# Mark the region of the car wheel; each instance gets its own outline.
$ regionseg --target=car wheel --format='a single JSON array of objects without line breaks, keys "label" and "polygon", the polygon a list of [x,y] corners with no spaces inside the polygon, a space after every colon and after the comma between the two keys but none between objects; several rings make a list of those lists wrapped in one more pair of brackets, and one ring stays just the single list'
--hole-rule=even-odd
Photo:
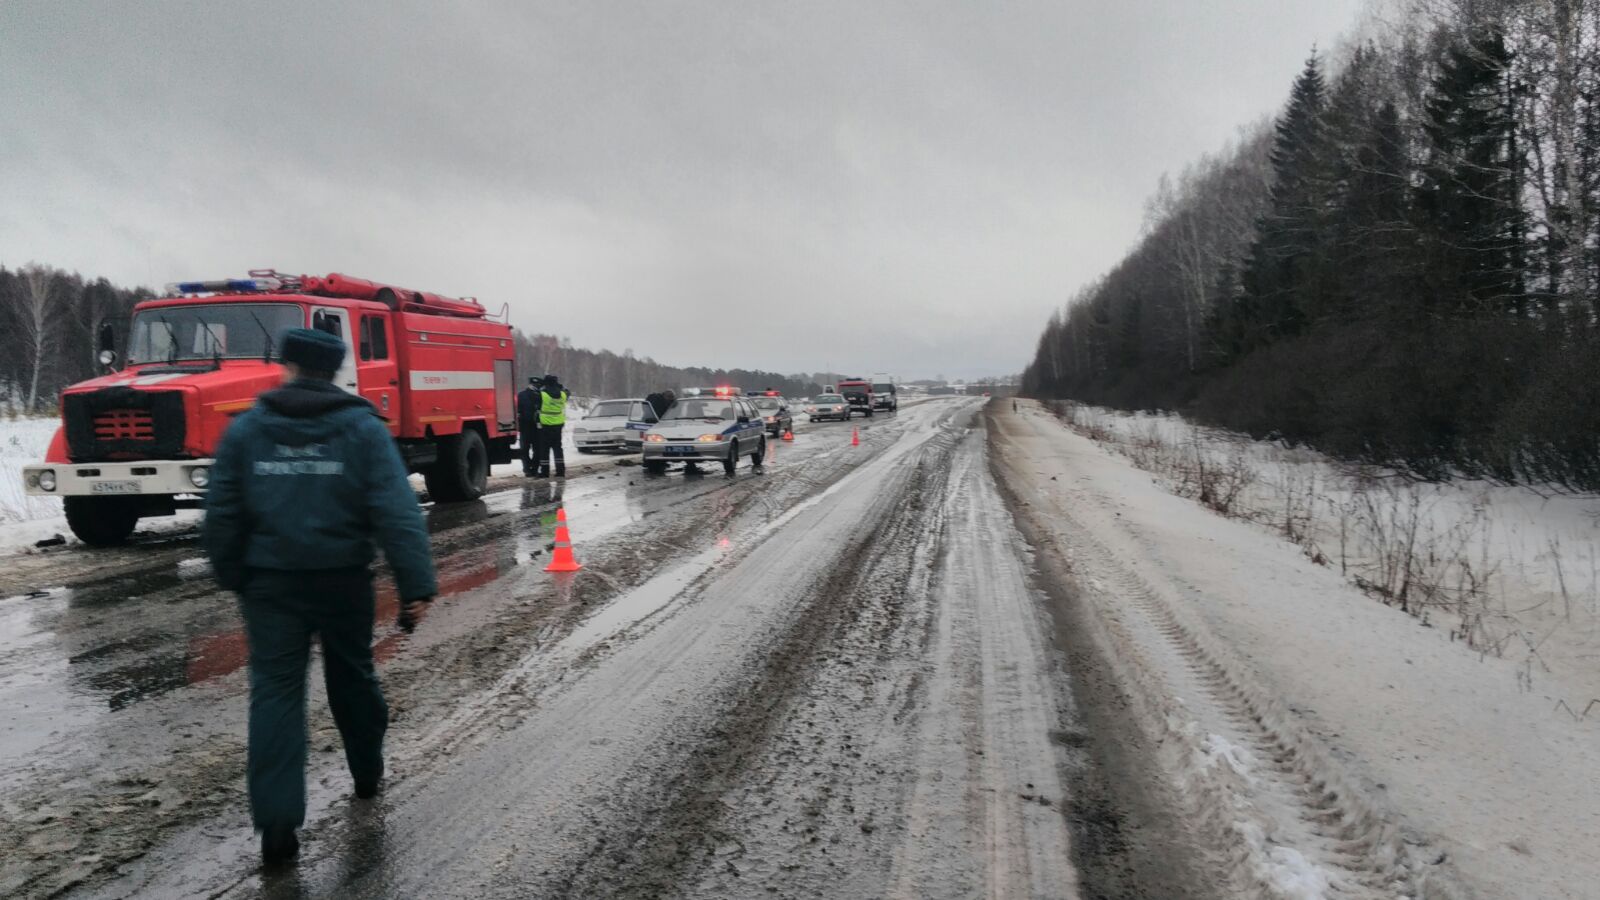
[{"label": "car wheel", "polygon": [[764,437],[760,439],[755,452],[752,456],[752,466],[759,467],[763,465],[766,452],[766,439]]},{"label": "car wheel", "polygon": [[733,475],[737,466],[738,456],[738,445],[737,441],[733,441],[730,445],[727,456],[723,461],[724,472],[728,475]]},{"label": "car wheel", "polygon": [[665,473],[667,468],[667,462],[656,460],[647,460],[642,463],[642,467],[647,474],[654,475],[661,475]]}]

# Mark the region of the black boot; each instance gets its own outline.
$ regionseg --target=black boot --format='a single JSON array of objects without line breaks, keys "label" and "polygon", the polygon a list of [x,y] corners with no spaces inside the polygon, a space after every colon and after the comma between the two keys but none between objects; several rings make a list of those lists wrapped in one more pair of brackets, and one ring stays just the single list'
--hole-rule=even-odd
[{"label": "black boot", "polygon": [[376,778],[369,780],[358,780],[355,784],[355,797],[363,800],[375,797],[379,791],[380,785],[380,779]]},{"label": "black boot", "polygon": [[297,856],[300,845],[293,826],[270,826],[261,829],[261,849],[263,866],[270,868],[284,865]]}]

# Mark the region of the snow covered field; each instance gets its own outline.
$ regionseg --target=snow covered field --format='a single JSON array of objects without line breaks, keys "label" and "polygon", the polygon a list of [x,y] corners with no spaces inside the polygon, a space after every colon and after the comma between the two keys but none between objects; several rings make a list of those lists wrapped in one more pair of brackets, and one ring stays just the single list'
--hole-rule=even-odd
[{"label": "snow covered field", "polygon": [[[1473,651],[1514,662],[1522,689],[1552,696],[1552,703],[1580,718],[1600,689],[1600,499],[1465,479],[1434,484],[1416,482],[1379,469],[1341,464],[1317,453],[1194,425],[1173,414],[1127,413],[1077,405],[1064,413],[1074,429],[1121,453],[1176,492],[1201,501],[1232,516],[1255,522],[1302,546],[1308,556],[1344,574],[1372,596],[1409,613]],[[1590,719],[1600,719],[1600,703],[1587,710]]]}]

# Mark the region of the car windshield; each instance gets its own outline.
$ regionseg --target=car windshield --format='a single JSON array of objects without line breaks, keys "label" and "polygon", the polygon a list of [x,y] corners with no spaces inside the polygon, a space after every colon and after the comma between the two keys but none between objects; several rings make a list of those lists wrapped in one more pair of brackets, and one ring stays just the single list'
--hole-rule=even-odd
[{"label": "car windshield", "polygon": [[781,403],[777,398],[765,397],[753,399],[753,403],[758,409],[767,410],[775,410],[781,408]]},{"label": "car windshield", "polygon": [[885,383],[883,384],[875,384],[871,387],[874,393],[890,393],[893,389],[892,385]]},{"label": "car windshield", "polygon": [[305,313],[299,305],[276,303],[250,304],[229,303],[225,304],[180,306],[143,310],[133,317],[128,348],[128,362],[134,363],[223,358],[267,358],[269,349],[276,358],[278,337],[287,329],[305,326]]},{"label": "car windshield", "polygon": [[608,401],[599,403],[587,413],[586,418],[628,417],[630,413],[631,402],[625,401]]},{"label": "car windshield", "polygon": [[676,401],[666,412],[663,420],[688,420],[703,419],[730,420],[735,418],[734,406],[728,399],[711,398],[709,399],[686,399]]},{"label": "car windshield", "polygon": [[825,396],[818,397],[815,402],[819,404],[839,403],[843,402],[843,397],[836,395],[823,395]]}]

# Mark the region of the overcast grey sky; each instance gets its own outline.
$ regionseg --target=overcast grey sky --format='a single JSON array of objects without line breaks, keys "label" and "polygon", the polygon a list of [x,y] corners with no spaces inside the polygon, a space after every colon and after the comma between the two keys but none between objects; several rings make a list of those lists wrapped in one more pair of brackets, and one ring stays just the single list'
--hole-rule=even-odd
[{"label": "overcast grey sky", "polygon": [[1227,142],[1241,126],[1275,110],[1313,43],[1329,47],[1355,20],[1362,0],[1121,0],[1117,2],[779,3],[97,2],[6,0],[0,21],[0,263],[46,262],[130,284],[240,275],[249,267],[351,274],[510,306],[519,327],[570,336],[579,346],[633,350],[669,363],[975,376],[1020,371],[1050,310],[1116,261],[1138,236],[1144,201],[1161,174]]}]

